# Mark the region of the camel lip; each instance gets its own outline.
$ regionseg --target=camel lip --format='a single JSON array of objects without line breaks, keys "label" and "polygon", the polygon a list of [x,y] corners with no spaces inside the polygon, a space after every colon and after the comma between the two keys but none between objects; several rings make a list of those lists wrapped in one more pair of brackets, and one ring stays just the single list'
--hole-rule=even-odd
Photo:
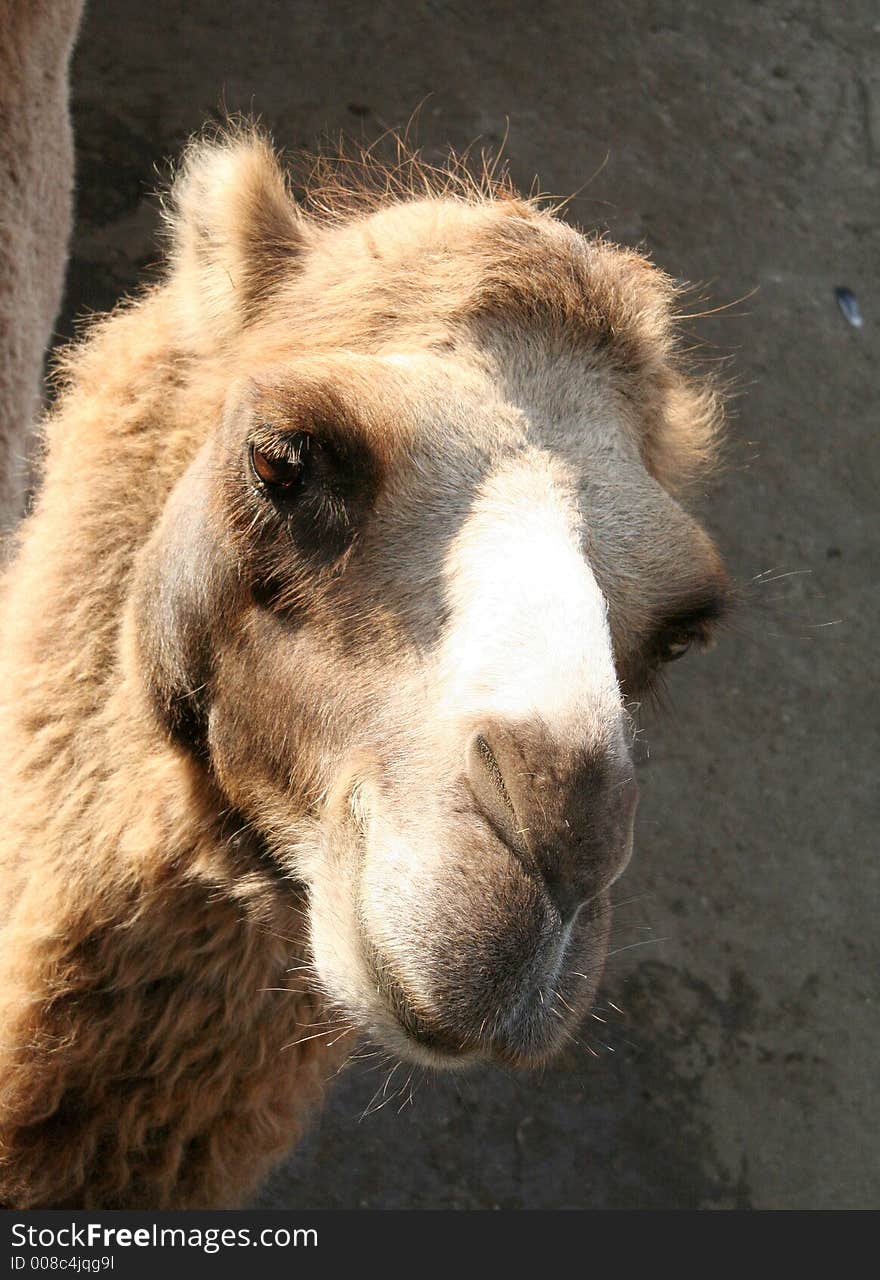
[{"label": "camel lip", "polygon": [[[596,966],[577,977],[591,978],[589,991],[577,994],[566,986],[562,973],[549,970],[510,1010],[505,1024],[485,1035],[468,1029],[459,1034],[423,1016],[415,1007],[403,984],[393,975],[378,949],[367,938],[363,938],[364,956],[373,988],[382,1004],[371,1020],[374,1034],[403,1057],[434,1069],[458,1071],[478,1065],[493,1065],[526,1072],[542,1068],[560,1054],[586,1015],[602,973]],[[566,955],[576,924],[571,921],[560,944],[560,960]],[[593,917],[585,926],[585,932],[594,923],[604,925],[606,912],[589,913]],[[571,957],[575,966],[581,961]]]},{"label": "camel lip", "polygon": [[[403,985],[390,971],[387,963],[365,930],[357,912],[360,960],[379,1005],[378,1010],[374,1004],[366,1019],[373,1034],[402,1056],[416,1060],[420,1065],[449,1070],[460,1069],[480,1056],[467,1046],[455,1042],[448,1036],[428,1027],[426,1020],[416,1011]],[[369,815],[369,791],[353,772],[339,792],[345,824],[354,837],[362,858],[365,853]]]},{"label": "camel lip", "polygon": [[[375,945],[367,938],[362,939],[368,969],[377,993],[393,1022],[393,1032],[402,1035],[411,1057],[413,1047],[419,1060],[424,1060],[423,1055],[428,1054],[430,1065],[457,1068],[479,1056],[471,1046],[457,1042],[445,1031],[428,1024],[427,1020],[415,1009],[403,985],[389,970]],[[387,1027],[378,1029],[383,1038],[387,1038]]]},{"label": "camel lip", "polygon": [[[600,979],[606,956],[611,907],[607,894],[600,894],[564,919],[547,894],[547,909],[554,921],[553,937],[536,951],[526,984],[499,1016],[497,1029],[477,1030],[478,1014],[459,1030],[449,1025],[442,1016],[422,1011],[391,961],[369,935],[360,903],[355,913],[362,992],[360,1019],[368,1033],[403,1058],[434,1070],[463,1071],[479,1064],[526,1071],[542,1068],[565,1048],[585,1016]],[[362,858],[365,852],[370,810],[370,790],[359,786],[346,788],[343,807],[344,823]],[[495,840],[500,836],[487,824]]]}]

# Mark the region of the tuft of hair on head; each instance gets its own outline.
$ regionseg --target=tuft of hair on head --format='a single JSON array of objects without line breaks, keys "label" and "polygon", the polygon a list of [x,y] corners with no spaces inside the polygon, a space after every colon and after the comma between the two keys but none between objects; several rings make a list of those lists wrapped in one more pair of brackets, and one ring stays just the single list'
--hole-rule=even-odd
[{"label": "tuft of hair on head", "polygon": [[476,157],[472,146],[460,152],[448,147],[440,163],[432,163],[410,142],[409,131],[389,130],[367,147],[342,136],[321,146],[317,153],[302,152],[293,157],[294,188],[304,210],[318,222],[333,223],[370,215],[393,204],[429,199],[456,200],[471,204],[524,200],[511,177],[501,149],[494,153],[483,148]]},{"label": "tuft of hair on head", "polygon": [[263,301],[309,242],[309,226],[290,193],[287,175],[267,137],[250,121],[202,133],[189,143],[162,207],[170,238],[169,265],[183,331],[195,349],[214,347],[235,336],[256,316]]}]

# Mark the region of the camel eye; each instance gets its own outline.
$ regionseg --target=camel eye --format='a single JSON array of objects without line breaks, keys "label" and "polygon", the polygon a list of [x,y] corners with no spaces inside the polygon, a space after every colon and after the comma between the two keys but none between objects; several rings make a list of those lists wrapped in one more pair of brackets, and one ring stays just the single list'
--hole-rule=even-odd
[{"label": "camel eye", "polygon": [[693,647],[704,650],[711,645],[716,628],[728,611],[729,589],[725,581],[706,593],[695,602],[670,614],[658,625],[650,645],[650,657],[655,667],[679,660]]},{"label": "camel eye", "polygon": [[249,451],[251,470],[261,485],[273,494],[286,496],[298,488],[304,475],[310,442],[308,436],[301,433],[277,448],[265,449],[251,443]]},{"label": "camel eye", "polygon": [[659,656],[661,662],[666,663],[676,661],[685,656],[696,638],[692,633],[686,631],[672,632],[662,640]]}]

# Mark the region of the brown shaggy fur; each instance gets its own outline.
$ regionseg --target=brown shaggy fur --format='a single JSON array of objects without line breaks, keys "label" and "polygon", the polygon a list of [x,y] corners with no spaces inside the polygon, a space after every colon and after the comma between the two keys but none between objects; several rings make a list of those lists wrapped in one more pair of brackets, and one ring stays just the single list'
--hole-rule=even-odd
[{"label": "brown shaggy fur", "polygon": [[[66,356],[60,401],[45,426],[45,471],[36,509],[26,521],[0,597],[0,779],[0,1202],[10,1206],[182,1207],[238,1204],[298,1137],[344,1047],[316,1032],[329,1025],[321,993],[289,973],[306,957],[303,890],[269,858],[204,760],[170,741],[143,688],[131,591],[136,572],[173,486],[218,420],[229,383],[288,353],[380,350],[390,327],[400,348],[447,342],[460,325],[490,334],[536,330],[561,349],[588,349],[638,413],[640,449],[654,474],[671,487],[704,462],[715,421],[713,402],[683,377],[673,356],[672,285],[637,254],[591,240],[580,257],[569,250],[573,233],[503,184],[436,175],[412,162],[372,196],[339,165],[330,189],[317,183],[299,209],[290,203],[284,178],[264,140],[248,131],[191,147],[170,199],[171,246],[167,279],[101,323]],[[383,216],[416,199],[433,226],[431,254],[416,237],[382,256]],[[374,258],[347,255],[345,239],[367,214],[376,219]]]}]

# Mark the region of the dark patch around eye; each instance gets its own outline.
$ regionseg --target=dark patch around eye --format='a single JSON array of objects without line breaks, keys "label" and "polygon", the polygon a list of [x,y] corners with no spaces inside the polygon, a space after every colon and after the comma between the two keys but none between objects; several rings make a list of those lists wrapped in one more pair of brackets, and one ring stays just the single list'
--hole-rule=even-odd
[{"label": "dark patch around eye", "polygon": [[660,616],[637,651],[628,658],[617,671],[624,694],[628,698],[639,697],[652,689],[664,666],[684,655],[690,649],[700,649],[708,645],[717,626],[729,611],[729,594],[726,584],[711,588],[698,595],[694,594]]},{"label": "dark patch around eye", "polygon": [[726,595],[718,591],[692,602],[666,615],[655,627],[646,649],[649,665],[673,661],[683,656],[690,647],[703,648],[708,644],[715,628],[727,611],[728,604]]},{"label": "dark patch around eye", "polygon": [[353,419],[317,413],[319,407],[329,411],[332,406],[311,404],[312,414],[307,419],[298,404],[274,405],[254,426],[246,451],[248,498],[241,506],[240,527],[247,558],[252,596],[257,605],[297,618],[305,604],[343,568],[347,556],[374,505],[380,484],[381,462]]},{"label": "dark patch around eye", "polygon": [[671,634],[678,633],[691,635],[697,643],[708,641],[715,626],[721,621],[728,611],[728,601],[726,593],[714,592],[698,600],[681,607],[667,615],[655,629],[655,635]]}]

